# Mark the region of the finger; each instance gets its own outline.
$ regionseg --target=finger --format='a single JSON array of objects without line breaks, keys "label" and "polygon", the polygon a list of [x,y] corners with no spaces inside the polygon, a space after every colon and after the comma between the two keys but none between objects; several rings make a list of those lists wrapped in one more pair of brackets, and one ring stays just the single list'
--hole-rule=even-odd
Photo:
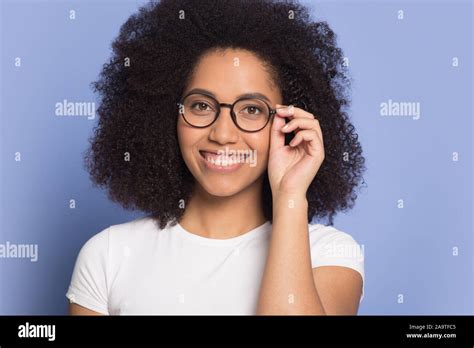
[{"label": "finger", "polygon": [[297,118],[304,118],[315,119],[314,115],[304,110],[297,107],[292,106],[294,105],[287,106],[276,104],[276,107],[277,115],[281,117],[286,117],[290,119]]},{"label": "finger", "polygon": [[320,152],[324,153],[323,145],[317,134],[317,132],[313,130],[303,130],[298,132],[289,144],[291,147],[295,147],[299,145],[303,142],[308,142],[309,155],[316,157]]},{"label": "finger", "polygon": [[281,130],[281,129],[285,124],[285,122],[283,118],[278,117],[274,117],[272,122],[270,140],[270,150],[277,149],[285,146],[285,135]]},{"label": "finger", "polygon": [[302,109],[295,107],[291,105],[287,107],[284,105],[276,104],[277,115],[281,117],[289,118],[291,120],[288,124],[295,119],[304,119],[315,120],[317,121],[316,130],[320,138],[323,144],[323,136],[322,131],[320,127],[319,121],[313,114],[306,111]]},{"label": "finger", "polygon": [[315,119],[300,118],[296,118],[285,124],[287,125],[285,125],[282,129],[282,131],[286,133],[291,132],[297,129],[315,129],[316,131],[317,124],[317,120]]},{"label": "finger", "polygon": [[282,132],[287,133],[291,133],[289,132],[295,131],[299,132],[301,130],[307,129],[311,129],[316,131],[322,143],[323,143],[323,137],[319,122],[317,119],[312,119],[312,120],[304,118],[296,118],[298,119],[294,119],[289,122],[282,128]]}]

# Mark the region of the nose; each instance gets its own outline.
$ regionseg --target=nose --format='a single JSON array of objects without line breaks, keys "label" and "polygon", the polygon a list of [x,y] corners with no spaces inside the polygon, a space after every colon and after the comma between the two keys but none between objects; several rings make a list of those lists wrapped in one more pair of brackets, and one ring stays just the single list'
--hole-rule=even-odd
[{"label": "nose", "polygon": [[209,140],[216,142],[220,144],[235,143],[238,141],[239,135],[239,130],[234,123],[231,116],[230,112],[230,108],[222,107],[218,119],[212,124],[211,129],[209,135]]}]

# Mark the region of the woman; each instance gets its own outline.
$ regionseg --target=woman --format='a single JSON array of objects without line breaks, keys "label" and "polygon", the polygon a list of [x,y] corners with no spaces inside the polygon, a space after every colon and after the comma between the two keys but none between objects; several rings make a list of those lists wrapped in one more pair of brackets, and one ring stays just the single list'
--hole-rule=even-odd
[{"label": "woman", "polygon": [[[68,294],[71,314],[355,314],[363,295],[364,266],[359,246],[351,236],[332,227],[334,213],[352,207],[364,167],[361,146],[345,112],[347,79],[342,64],[342,51],[336,46],[334,34],[326,23],[312,23],[306,9],[299,4],[265,1],[200,1],[174,0],[148,4],[126,21],[113,45],[113,55],[94,86],[102,97],[98,112],[100,117],[87,157],[87,164],[94,182],[107,189],[111,198],[124,206],[149,213],[147,217],[119,225],[114,225],[92,237],[82,248],[77,260]],[[309,223],[313,217],[328,217],[330,226]]]}]

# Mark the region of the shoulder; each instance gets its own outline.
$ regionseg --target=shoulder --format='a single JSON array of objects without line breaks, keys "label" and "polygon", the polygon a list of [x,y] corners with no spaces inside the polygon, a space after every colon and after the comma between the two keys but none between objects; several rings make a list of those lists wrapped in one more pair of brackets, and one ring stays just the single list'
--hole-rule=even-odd
[{"label": "shoulder", "polygon": [[99,254],[104,255],[112,248],[117,245],[129,244],[133,242],[144,238],[152,231],[156,231],[157,228],[152,218],[145,217],[119,224],[112,225],[102,230],[88,239],[81,249],[80,253],[90,255],[90,256]]},{"label": "shoulder", "polygon": [[[111,226],[94,235],[85,242],[80,251],[76,261],[68,291],[66,295],[71,303],[76,303],[90,310],[100,313],[108,314],[108,300],[110,291],[122,264],[125,256],[129,255],[130,247],[140,251],[144,248],[135,244],[137,240],[149,242],[144,236],[151,235],[151,231],[157,231],[156,227],[153,220],[149,218],[141,218],[125,223]],[[151,243],[143,243],[146,245]]]},{"label": "shoulder", "polygon": [[311,244],[314,247],[325,248],[327,249],[334,245],[344,245],[348,247],[354,247],[358,249],[359,245],[355,239],[348,233],[342,231],[332,226],[327,226],[320,224],[309,224],[308,227]]},{"label": "shoulder", "polygon": [[144,238],[148,235],[157,231],[158,229],[157,225],[154,220],[150,217],[143,217],[134,220],[119,224],[111,225],[109,228],[110,237],[112,241],[130,240],[140,238]]},{"label": "shoulder", "polygon": [[[328,313],[339,314],[347,313],[356,314],[358,305],[364,297],[365,276],[364,265],[364,248],[348,233],[339,230],[332,226],[327,226],[319,224],[308,224],[311,252],[311,260],[315,282],[322,300]],[[321,266],[337,266],[340,268],[326,267]],[[360,278],[356,275],[359,274]]]},{"label": "shoulder", "polygon": [[80,259],[90,259],[90,256],[103,254],[104,251],[108,249],[109,243],[109,233],[110,227],[102,230],[101,232],[97,233],[88,239],[83,245],[79,253]]},{"label": "shoulder", "polygon": [[363,281],[365,280],[364,259],[364,246],[359,244],[350,234],[342,231],[332,226],[327,226],[320,224],[308,224],[311,250],[311,259],[313,268],[324,266],[340,266],[350,268],[360,273]]}]

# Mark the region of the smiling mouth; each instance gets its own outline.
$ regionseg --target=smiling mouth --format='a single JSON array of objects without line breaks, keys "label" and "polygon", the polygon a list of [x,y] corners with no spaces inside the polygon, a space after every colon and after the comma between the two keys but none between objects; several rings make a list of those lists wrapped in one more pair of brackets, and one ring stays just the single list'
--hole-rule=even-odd
[{"label": "smiling mouth", "polygon": [[199,152],[202,158],[208,163],[214,166],[226,168],[224,167],[235,167],[240,164],[244,163],[248,156],[247,154],[240,156],[221,154],[214,153],[201,150]]}]

